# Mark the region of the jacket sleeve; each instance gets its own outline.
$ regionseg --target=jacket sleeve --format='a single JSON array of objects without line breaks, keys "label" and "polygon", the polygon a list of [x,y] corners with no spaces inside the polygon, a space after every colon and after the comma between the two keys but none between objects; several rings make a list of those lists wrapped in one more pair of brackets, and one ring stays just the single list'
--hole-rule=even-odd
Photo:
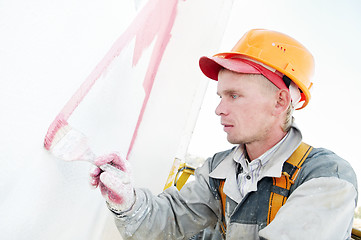
[{"label": "jacket sleeve", "polygon": [[296,181],[293,187],[294,189],[283,207],[281,207],[274,220],[266,227],[259,232],[261,238],[270,240],[275,239],[350,239],[354,212],[357,202],[357,184],[356,175],[349,163],[339,157],[335,154],[325,149],[314,149],[309,158],[304,164]]},{"label": "jacket sleeve", "polygon": [[195,180],[188,183],[179,191],[173,186],[157,196],[153,196],[149,190],[141,189],[136,189],[136,202],[130,211],[120,214],[116,214],[115,221],[118,229],[124,239],[188,239],[208,226],[215,226],[219,215],[219,201],[215,199],[209,188],[208,173],[209,175],[208,163],[206,162],[203,166],[197,169],[195,173]]},{"label": "jacket sleeve", "polygon": [[357,195],[355,187],[350,183],[344,180],[332,177],[330,178],[323,177],[313,179],[303,184],[293,192],[283,207],[280,209],[275,218],[267,227],[260,231],[260,236],[266,239],[338,239],[349,239],[351,233],[355,204],[356,195]]}]

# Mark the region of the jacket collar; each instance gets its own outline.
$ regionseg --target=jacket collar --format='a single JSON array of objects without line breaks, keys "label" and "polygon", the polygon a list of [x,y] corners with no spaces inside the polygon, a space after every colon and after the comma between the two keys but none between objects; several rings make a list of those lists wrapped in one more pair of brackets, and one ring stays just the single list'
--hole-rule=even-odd
[{"label": "jacket collar", "polygon": [[[284,163],[292,154],[297,148],[300,144],[302,140],[302,136],[301,132],[294,122],[289,132],[284,139],[280,140],[282,141],[275,151],[271,149],[264,154],[268,154],[269,162],[263,166],[261,177],[280,177],[282,173],[282,168]],[[242,199],[241,193],[240,193],[237,181],[237,162],[235,161],[235,157],[240,155],[239,151],[242,151],[243,147],[242,146],[234,149],[232,153],[227,156],[209,175],[210,177],[218,179],[225,179],[225,182],[223,190],[226,195],[236,202],[239,203]]]}]

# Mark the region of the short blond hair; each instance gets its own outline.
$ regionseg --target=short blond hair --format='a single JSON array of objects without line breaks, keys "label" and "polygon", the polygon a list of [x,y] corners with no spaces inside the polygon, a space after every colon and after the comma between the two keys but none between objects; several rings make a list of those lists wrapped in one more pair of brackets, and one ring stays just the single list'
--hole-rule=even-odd
[{"label": "short blond hair", "polygon": [[293,123],[294,119],[293,115],[294,109],[294,105],[293,107],[292,101],[291,101],[287,110],[287,111],[284,123],[282,127],[282,129],[284,132],[288,132],[290,129]]},{"label": "short blond hair", "polygon": [[[293,123],[294,119],[293,115],[294,109],[294,107],[291,100],[286,113],[285,119],[282,126],[281,127],[284,132],[288,132],[290,129]],[[264,76],[263,75],[255,74],[249,74],[252,75],[260,76],[260,78],[256,78],[254,79],[258,79],[261,84],[263,85],[265,90],[271,93],[275,92],[279,90],[280,89],[276,86]],[[263,79],[265,80],[267,81],[263,81]]]}]

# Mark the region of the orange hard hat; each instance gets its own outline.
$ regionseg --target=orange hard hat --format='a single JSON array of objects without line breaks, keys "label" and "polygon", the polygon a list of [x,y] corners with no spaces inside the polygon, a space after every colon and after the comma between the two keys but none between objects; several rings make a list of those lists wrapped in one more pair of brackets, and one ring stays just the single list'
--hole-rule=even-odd
[{"label": "orange hard hat", "polygon": [[[294,39],[282,33],[274,31],[262,29],[254,29],[247,32],[237,43],[230,52],[221,53],[217,54],[210,58],[206,57],[202,57],[199,63],[201,69],[206,76],[216,80],[214,76],[218,76],[219,70],[224,66],[218,60],[223,59],[224,62],[227,59],[243,58],[250,59],[270,67],[282,74],[286,76],[295,83],[300,90],[302,106],[298,109],[304,108],[308,103],[310,99],[310,89],[313,83],[311,81],[314,71],[314,59],[311,53],[300,43]],[[214,67],[217,64],[222,66],[221,68]]]}]

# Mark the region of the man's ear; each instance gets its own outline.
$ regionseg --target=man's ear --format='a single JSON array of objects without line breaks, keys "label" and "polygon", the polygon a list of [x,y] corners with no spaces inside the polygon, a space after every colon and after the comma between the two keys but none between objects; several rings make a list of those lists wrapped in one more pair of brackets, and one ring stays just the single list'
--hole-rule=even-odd
[{"label": "man's ear", "polygon": [[288,108],[291,101],[291,97],[289,91],[288,91],[284,89],[280,89],[277,93],[275,97],[276,97],[276,104],[274,109],[274,113],[278,115],[282,114],[283,112],[287,111]]}]

